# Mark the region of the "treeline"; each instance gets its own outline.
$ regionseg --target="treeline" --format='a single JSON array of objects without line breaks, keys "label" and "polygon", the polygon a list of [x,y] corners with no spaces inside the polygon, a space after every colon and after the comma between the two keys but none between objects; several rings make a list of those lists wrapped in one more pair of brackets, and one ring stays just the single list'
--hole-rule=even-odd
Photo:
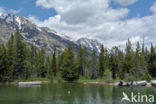
[{"label": "treeline", "polygon": [[98,78],[108,80],[114,79],[133,80],[149,80],[153,77],[156,77],[156,47],[151,44],[150,50],[144,47],[144,42],[141,46],[138,41],[136,50],[133,50],[130,40],[126,43],[125,51],[123,51],[117,47],[113,47],[110,51],[106,50],[102,44],[100,54],[96,54],[95,49],[90,56],[86,47],[79,46],[78,52],[74,52],[73,48],[71,43],[61,54],[57,54],[55,48],[51,55],[47,55],[43,48],[39,49],[32,45],[28,46],[23,42],[23,38],[18,31],[16,33],[11,35],[10,39],[8,40],[7,44],[0,45],[0,82],[9,82],[15,80],[34,78],[44,78],[46,77],[50,79],[54,78],[59,76],[65,80],[69,81],[73,81],[83,77],[87,79],[94,79]]}]

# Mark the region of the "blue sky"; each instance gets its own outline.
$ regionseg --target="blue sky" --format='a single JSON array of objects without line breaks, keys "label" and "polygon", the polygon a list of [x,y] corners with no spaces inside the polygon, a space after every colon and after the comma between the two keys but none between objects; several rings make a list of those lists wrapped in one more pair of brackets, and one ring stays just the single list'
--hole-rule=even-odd
[{"label": "blue sky", "polygon": [[[38,7],[35,5],[36,1],[37,0],[0,0],[0,7],[6,7],[7,9],[11,9],[20,10],[20,12],[16,15],[22,15],[26,17],[27,17],[31,15],[38,17],[41,20],[47,19],[51,16],[55,16],[57,14],[55,10],[56,9],[51,8],[47,9],[48,8]],[[147,15],[151,15],[151,11],[149,9],[151,6],[155,1],[156,0],[140,0],[135,3],[135,4],[127,6],[122,6],[119,4],[113,1],[112,1],[110,5],[111,5],[111,7],[115,9],[124,7],[125,9],[125,7],[129,9],[130,11],[130,12],[127,18],[140,17],[146,16]]]},{"label": "blue sky", "polygon": [[20,12],[16,15],[22,15],[26,17],[31,16],[29,15],[33,15],[37,17],[41,20],[47,19],[47,18],[51,16],[56,15],[56,11],[54,9],[50,8],[51,9],[46,9],[41,7],[37,7],[35,4],[36,0],[0,0],[0,7],[6,7],[7,9],[11,9],[20,10]]},{"label": "blue sky", "polygon": [[75,40],[80,39],[78,38],[84,37],[96,39],[105,44],[105,46],[109,47],[116,46],[114,45],[120,46],[124,45],[128,38],[132,41],[132,44],[136,44],[137,41],[142,41],[142,37],[145,36],[145,42],[149,45],[152,41],[154,45],[156,42],[156,0],[0,0],[0,12],[14,13],[16,15],[22,15],[29,19],[33,23],[41,27],[48,27],[60,33],[68,36]]},{"label": "blue sky", "polygon": [[138,1],[132,5],[126,6],[122,6],[119,4],[115,2],[111,2],[112,9],[113,8],[118,8],[125,7],[129,9],[130,11],[129,16],[128,14],[128,18],[139,17],[137,16],[141,17],[149,15],[153,14],[152,13],[149,9],[155,1],[156,0],[140,0]]}]

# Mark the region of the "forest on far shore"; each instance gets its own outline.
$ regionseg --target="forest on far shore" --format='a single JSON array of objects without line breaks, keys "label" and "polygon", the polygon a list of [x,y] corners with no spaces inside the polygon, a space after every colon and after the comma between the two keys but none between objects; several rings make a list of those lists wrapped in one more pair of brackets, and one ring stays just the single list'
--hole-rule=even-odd
[{"label": "forest on far shore", "polygon": [[16,33],[11,35],[10,39],[8,40],[7,44],[1,44],[0,47],[0,82],[11,82],[15,80],[23,80],[31,78],[41,78],[56,79],[68,81],[73,81],[77,80],[82,77],[86,79],[94,80],[95,79],[102,79],[106,81],[114,80],[118,79],[119,80],[124,80],[128,81],[135,80],[145,80],[149,81],[153,78],[156,78],[156,47],[152,43],[149,49],[142,44],[137,42],[135,51],[132,47],[130,40],[127,41],[126,46],[124,51],[119,48],[115,46],[109,52],[102,44],[101,50],[98,55],[94,49],[90,55],[87,48],[80,45],[78,50],[76,53],[73,49],[72,44],[69,44],[67,48],[63,52],[58,54],[58,52],[54,49],[51,55],[47,55],[43,48],[39,49],[32,45],[28,46],[24,43],[22,35],[17,31]]}]

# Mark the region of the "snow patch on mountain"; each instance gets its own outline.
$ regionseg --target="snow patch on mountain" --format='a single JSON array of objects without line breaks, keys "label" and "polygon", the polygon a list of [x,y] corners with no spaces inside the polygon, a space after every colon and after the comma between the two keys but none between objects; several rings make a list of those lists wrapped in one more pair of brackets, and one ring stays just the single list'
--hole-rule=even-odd
[{"label": "snow patch on mountain", "polygon": [[81,38],[76,41],[83,46],[85,46],[90,49],[92,50],[95,49],[99,54],[100,50],[102,43],[101,43],[95,39]]},{"label": "snow patch on mountain", "polygon": [[[10,14],[4,14],[0,13],[0,34],[2,34],[0,37],[1,38],[6,41],[9,39],[10,35],[11,34],[18,30],[20,31],[23,37],[25,42],[29,44],[33,44],[37,47],[41,48],[41,47],[45,49],[47,53],[48,52],[49,52],[55,48],[60,52],[64,50],[69,45],[67,44],[72,43],[73,47],[75,51],[78,51],[78,45],[81,44],[87,47],[89,51],[93,50],[94,49],[98,52],[101,50],[99,49],[101,45],[98,41],[85,38],[83,38],[78,41],[76,41],[69,37],[52,29],[50,29],[47,27],[39,27],[31,22],[26,18],[22,16],[17,16]],[[6,35],[3,35],[4,34]]]},{"label": "snow patch on mountain", "polygon": [[6,22],[9,23],[13,22],[13,15],[8,15],[6,19]]},{"label": "snow patch on mountain", "polygon": [[4,13],[0,13],[0,19],[5,19],[7,16],[8,15]]},{"label": "snow patch on mountain", "polygon": [[21,29],[21,20],[17,15],[15,19],[18,24],[18,28]]},{"label": "snow patch on mountain", "polygon": [[71,38],[65,35],[55,31],[56,30],[49,29],[48,27],[44,27],[44,30],[45,28],[47,32],[55,34],[67,40],[69,40],[73,42],[75,41]]}]

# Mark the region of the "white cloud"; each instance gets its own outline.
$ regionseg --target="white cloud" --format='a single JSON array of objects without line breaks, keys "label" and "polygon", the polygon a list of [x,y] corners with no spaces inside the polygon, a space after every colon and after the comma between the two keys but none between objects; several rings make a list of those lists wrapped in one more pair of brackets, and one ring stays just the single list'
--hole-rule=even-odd
[{"label": "white cloud", "polygon": [[117,3],[123,6],[128,6],[133,4],[137,2],[139,0],[115,0]]},{"label": "white cloud", "polygon": [[110,47],[117,45],[118,46],[123,46],[129,37],[132,42],[132,44],[135,44],[137,40],[138,41],[142,41],[143,36],[145,36],[145,43],[150,44],[148,43],[153,42],[155,45],[156,35],[156,23],[156,14],[153,14],[150,16],[141,17],[141,18],[138,17],[126,20],[122,20],[122,18],[124,18],[128,15],[129,11],[127,8],[113,9],[110,6],[110,1],[108,0],[77,0],[37,0],[36,4],[37,6],[41,6],[44,8],[54,8],[57,12],[59,14],[54,17],[49,17],[47,20],[41,21],[36,17],[32,16],[29,17],[30,20],[35,23],[39,26],[45,26],[67,35],[71,37],[76,40],[77,39],[81,37],[94,38],[104,43],[105,46]]},{"label": "white cloud", "polygon": [[60,24],[60,19],[61,19],[60,15],[57,15],[53,17],[50,17],[49,19],[42,21],[40,21],[37,17],[33,16],[30,15],[28,18],[29,20],[38,25],[41,27],[51,27],[51,25],[58,24]]},{"label": "white cloud", "polygon": [[156,1],[150,8],[150,10],[154,13],[156,13]]},{"label": "white cloud", "polygon": [[8,13],[14,14],[18,14],[21,10],[21,9],[16,10],[12,9],[10,9],[9,8]]},{"label": "white cloud", "polygon": [[0,7],[0,13],[4,13],[5,11],[4,7]]},{"label": "white cloud", "polygon": [[[110,0],[37,0],[36,5],[45,8],[54,8],[59,15],[61,15],[61,21],[64,21],[70,24],[76,24],[83,23],[93,18],[97,18],[98,19],[102,15],[105,16],[101,18],[105,18],[109,19],[109,17],[107,17],[111,14],[107,11],[112,9],[110,7],[109,9],[109,4]],[[119,18],[122,17],[122,14],[124,15],[125,11],[121,11],[120,13],[122,13],[119,15],[118,15],[113,16]],[[110,12],[114,12],[113,10]],[[115,18],[110,18],[113,19]]]},{"label": "white cloud", "polygon": [[4,13],[17,14],[21,11],[21,9],[17,10],[11,9],[9,9],[5,7],[0,7],[0,13]]}]

